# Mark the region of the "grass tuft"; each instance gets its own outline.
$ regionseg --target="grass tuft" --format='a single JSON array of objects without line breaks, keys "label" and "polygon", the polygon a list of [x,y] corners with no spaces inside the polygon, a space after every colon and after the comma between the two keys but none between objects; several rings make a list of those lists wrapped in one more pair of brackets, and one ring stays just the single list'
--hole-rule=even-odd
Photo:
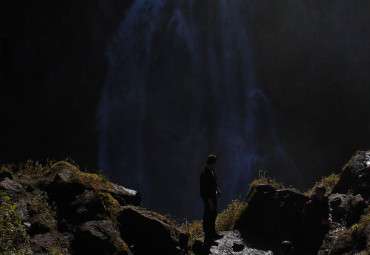
[{"label": "grass tuft", "polygon": [[333,189],[338,182],[340,177],[338,174],[331,174],[331,175],[326,177],[322,177],[322,180],[318,182],[310,189],[305,193],[305,195],[310,196],[314,194],[316,187],[321,186],[325,186],[327,191],[326,192],[327,195],[331,193]]},{"label": "grass tuft", "polygon": [[266,177],[267,171],[263,170],[260,170],[259,173],[258,178],[253,181],[250,185],[249,191],[254,187],[260,184],[268,184],[273,186],[274,188],[279,189],[284,189],[285,187],[283,183],[278,182],[274,179],[267,176]]},{"label": "grass tuft", "polygon": [[236,222],[240,217],[241,212],[246,209],[247,203],[242,201],[241,202],[241,198],[234,200],[230,203],[226,209],[219,214],[216,220],[216,230],[219,231],[226,231],[233,230]]}]

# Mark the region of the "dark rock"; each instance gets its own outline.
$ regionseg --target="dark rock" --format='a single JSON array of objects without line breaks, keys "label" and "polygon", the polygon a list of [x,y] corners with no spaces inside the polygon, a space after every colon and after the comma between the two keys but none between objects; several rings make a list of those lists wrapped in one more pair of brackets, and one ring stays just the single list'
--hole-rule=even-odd
[{"label": "dark rock", "polygon": [[193,245],[192,246],[192,251],[193,251],[195,255],[202,255],[203,253],[203,246],[204,244],[202,239],[199,239],[195,240]]},{"label": "dark rock", "polygon": [[100,221],[93,221],[87,222],[80,226],[76,233],[75,238],[72,243],[72,249],[74,254],[80,254],[103,255],[118,254],[123,255],[128,254],[132,254],[125,243],[120,239],[119,232],[115,225],[111,221],[104,220]]},{"label": "dark rock", "polygon": [[342,194],[333,194],[329,196],[329,202],[333,219],[334,221],[339,222],[345,221],[348,228],[353,224],[358,222],[366,206],[366,203],[360,194],[355,196]]},{"label": "dark rock", "polygon": [[135,255],[148,254],[167,254],[172,255],[181,254],[181,249],[185,249],[187,247],[179,247],[180,243],[180,235],[181,231],[168,223],[164,222],[160,217],[156,217],[152,213],[142,209],[129,207],[125,207],[117,218],[120,225],[120,229],[123,240],[128,244],[133,246],[132,250]]},{"label": "dark rock", "polygon": [[47,192],[49,199],[57,204],[58,212],[61,216],[68,215],[69,209],[70,204],[75,200],[76,196],[82,194],[85,189],[84,185],[74,179],[72,175],[72,171],[68,169],[63,169],[55,175],[54,180],[50,183],[45,183],[43,188]]},{"label": "dark rock", "polygon": [[13,178],[12,174],[8,171],[4,171],[0,172],[0,180],[5,179],[6,177],[11,180],[13,180]]},{"label": "dark rock", "polygon": [[125,205],[127,204],[129,205],[140,206],[141,202],[141,194],[137,191],[129,189],[119,185],[113,184],[113,187],[108,189],[106,188],[102,188],[99,190],[110,193],[121,205]]},{"label": "dark rock", "polygon": [[69,243],[71,236],[68,234],[63,234],[56,232],[51,232],[43,234],[38,234],[34,236],[30,239],[30,243],[32,251],[36,253],[38,253],[47,252],[48,248],[53,246],[60,247],[67,249],[69,248]]},{"label": "dark rock", "polygon": [[233,245],[233,247],[232,247],[234,252],[239,252],[243,250],[245,246],[243,242],[241,241],[235,241]]},{"label": "dark rock", "polygon": [[305,203],[309,198],[306,196],[295,191],[287,189],[277,190],[271,185],[260,184],[251,189],[247,196],[246,201],[248,205],[245,210],[241,213],[240,219],[236,222],[236,228],[240,230],[243,235],[250,234],[257,240],[261,238],[267,243],[279,243],[284,240],[288,240],[297,241],[301,228],[301,214]]},{"label": "dark rock", "polygon": [[84,193],[76,196],[76,200],[71,203],[70,211],[72,218],[70,219],[74,222],[78,222],[95,220],[97,219],[97,215],[100,214],[104,213],[105,209],[105,208],[102,202],[97,196],[97,195],[91,192],[92,193]]},{"label": "dark rock", "polygon": [[343,169],[343,171],[338,182],[334,188],[332,193],[337,193],[346,194],[351,191],[354,194],[360,194],[367,201],[370,197],[370,152],[361,151],[357,153]]},{"label": "dark rock", "polygon": [[25,192],[24,191],[23,186],[19,183],[10,179],[7,177],[5,177],[0,183],[0,190],[4,190],[8,192],[9,193],[7,194],[14,195]]}]

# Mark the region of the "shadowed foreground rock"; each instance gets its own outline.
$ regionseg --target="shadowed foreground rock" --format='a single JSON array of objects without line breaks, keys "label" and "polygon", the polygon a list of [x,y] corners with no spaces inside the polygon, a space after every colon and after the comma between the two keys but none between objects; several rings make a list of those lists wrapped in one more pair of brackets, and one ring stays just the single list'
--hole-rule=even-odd
[{"label": "shadowed foreground rock", "polygon": [[258,237],[251,241],[256,243],[257,247],[260,240],[258,239],[262,239],[264,244],[269,244],[269,247],[275,247],[282,241],[287,240],[291,240],[298,243],[299,241],[301,226],[301,214],[305,203],[309,198],[306,196],[295,191],[287,189],[278,190],[271,185],[264,184],[260,184],[252,187],[247,196],[246,201],[248,205],[241,215],[235,227],[240,230],[242,234],[249,238]]},{"label": "shadowed foreground rock", "polygon": [[164,218],[159,217],[155,214],[138,208],[128,207],[124,207],[117,219],[119,223],[123,240],[131,247],[134,254],[165,254],[172,255],[181,254],[181,250],[186,249],[189,237],[187,233],[173,225]]},{"label": "shadowed foreground rock", "polygon": [[101,221],[93,221],[87,222],[81,225],[77,231],[75,238],[72,244],[72,248],[75,254],[107,255],[113,254],[122,255],[132,255],[132,254],[127,245],[121,240],[119,231],[115,225],[110,221],[103,220]]}]

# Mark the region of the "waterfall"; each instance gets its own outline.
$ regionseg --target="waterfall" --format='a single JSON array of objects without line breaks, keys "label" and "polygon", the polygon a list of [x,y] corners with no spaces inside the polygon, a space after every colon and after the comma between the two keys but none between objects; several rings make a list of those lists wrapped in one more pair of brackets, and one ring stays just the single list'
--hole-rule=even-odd
[{"label": "waterfall", "polygon": [[277,158],[284,154],[284,147],[279,144],[273,129],[273,119],[268,104],[268,100],[256,84],[253,63],[253,57],[241,1],[229,0],[180,0],[176,1],[164,0],[136,0],[128,11],[107,51],[109,62],[109,70],[99,105],[97,117],[100,141],[99,165],[112,179],[124,185],[142,191],[144,205],[160,211],[173,213],[180,216],[200,217],[201,212],[199,194],[199,175],[208,154],[216,153],[219,159],[216,170],[226,203],[247,191],[249,183],[266,161],[266,154],[274,153]]}]

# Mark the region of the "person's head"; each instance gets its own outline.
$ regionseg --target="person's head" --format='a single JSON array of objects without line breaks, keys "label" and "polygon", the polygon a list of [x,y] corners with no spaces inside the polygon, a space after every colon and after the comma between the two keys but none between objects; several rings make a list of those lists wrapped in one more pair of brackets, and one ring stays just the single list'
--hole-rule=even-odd
[{"label": "person's head", "polygon": [[280,245],[280,254],[283,255],[289,255],[293,254],[293,246],[292,242],[288,241],[283,241]]},{"label": "person's head", "polygon": [[319,201],[322,201],[324,199],[326,192],[326,187],[324,186],[318,186],[317,188],[316,186],[315,193],[315,194]]},{"label": "person's head", "polygon": [[211,155],[208,156],[207,161],[207,166],[209,169],[213,169],[216,163],[217,159],[216,155],[211,154]]}]

